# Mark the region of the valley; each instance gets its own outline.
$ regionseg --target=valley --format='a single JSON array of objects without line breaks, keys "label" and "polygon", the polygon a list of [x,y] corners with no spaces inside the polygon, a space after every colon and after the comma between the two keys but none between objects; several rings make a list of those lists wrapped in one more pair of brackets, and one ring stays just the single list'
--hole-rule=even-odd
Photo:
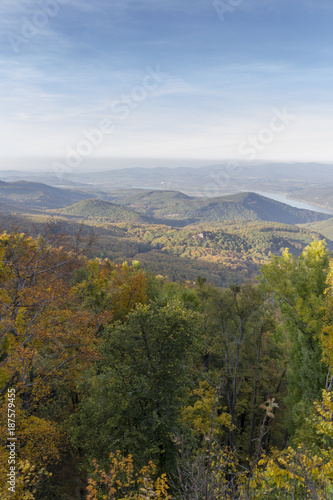
[{"label": "valley", "polygon": [[120,262],[137,260],[151,273],[165,277],[171,281],[194,282],[200,274],[210,283],[217,286],[226,286],[232,283],[242,283],[248,280],[255,280],[261,265],[269,261],[270,255],[280,255],[286,247],[296,256],[314,239],[326,238],[329,249],[333,250],[333,235],[330,214],[300,209],[255,193],[245,192],[215,197],[194,197],[179,191],[167,190],[129,189],[125,188],[100,190],[93,186],[61,188],[40,183],[19,180],[12,182],[1,181],[0,186],[0,231],[15,229],[36,235],[48,225],[54,231],[74,235],[81,230],[87,235],[94,233],[95,241],[93,248],[89,250],[88,257],[108,258],[114,262]]}]

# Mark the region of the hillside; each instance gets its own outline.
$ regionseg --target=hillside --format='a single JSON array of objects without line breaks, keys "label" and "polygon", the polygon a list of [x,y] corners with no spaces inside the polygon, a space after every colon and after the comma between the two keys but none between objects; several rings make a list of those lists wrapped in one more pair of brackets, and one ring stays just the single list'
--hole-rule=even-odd
[{"label": "hillside", "polygon": [[139,207],[145,206],[152,207],[161,207],[167,204],[172,204],[173,207],[177,203],[183,204],[191,200],[197,199],[178,191],[168,190],[158,190],[136,189],[118,189],[110,192],[109,197],[122,204],[132,204]]},{"label": "hillside", "polygon": [[[249,162],[244,164],[216,163],[208,164],[203,166],[202,162],[184,162],[176,160],[164,163],[150,160],[138,162],[134,160],[130,162],[112,161],[104,159],[94,159],[88,162],[91,171],[81,172],[74,171],[57,176],[54,171],[47,171],[53,159],[45,159],[44,163],[35,158],[34,165],[44,168],[40,171],[28,171],[33,165],[26,160],[24,171],[4,170],[0,172],[0,179],[7,181],[24,180],[32,182],[43,183],[59,187],[76,187],[80,189],[93,187],[100,190],[125,189],[145,189],[150,190],[165,189],[182,191],[189,195],[202,196],[222,196],[229,193],[236,193],[241,191],[254,192],[267,192],[282,193],[293,198],[324,207],[333,207],[332,193],[333,189],[333,170],[332,165],[316,163],[269,163],[257,164]],[[122,165],[133,165],[122,169]]]},{"label": "hillside", "polygon": [[[254,221],[234,222],[219,224],[209,224],[189,226],[185,228],[166,228],[162,226],[149,226],[148,228],[132,227],[130,233],[146,243],[145,251],[135,255],[135,259],[140,261],[152,272],[168,276],[171,280],[195,280],[199,265],[202,270],[199,274],[207,276],[208,280],[217,285],[224,286],[231,282],[239,283],[256,277],[260,265],[268,261],[271,254],[280,255],[286,247],[294,255],[298,255],[314,239],[322,239],[321,235],[301,228],[272,222]],[[333,251],[333,243],[328,241],[329,248]],[[192,269],[189,263],[193,262]]]},{"label": "hillside", "polygon": [[332,186],[328,187],[327,186],[323,187],[315,187],[298,190],[294,191],[291,195],[296,199],[302,201],[328,209],[333,209],[333,190]]},{"label": "hillside", "polygon": [[[139,215],[123,207],[107,204],[111,218],[92,216],[92,213],[99,213],[97,207],[95,212],[92,202],[97,200],[89,200],[67,209],[72,214],[68,214],[52,211],[52,216],[39,214],[2,214],[0,218],[0,231],[9,231],[14,227],[33,235],[43,232],[47,223],[58,233],[63,232],[74,237],[81,227],[84,234],[88,235],[93,231],[97,237],[88,257],[108,258],[115,262],[138,260],[142,263],[143,267],[153,273],[165,276],[171,280],[188,281],[196,281],[198,275],[206,277],[208,282],[218,286],[225,286],[229,283],[241,283],[249,279],[254,279],[258,273],[260,265],[268,261],[270,254],[280,255],[287,246],[292,254],[297,255],[314,239],[323,238],[318,233],[308,229],[272,222],[254,221],[242,222],[204,223],[181,228],[146,222],[123,220]],[[91,216],[72,215],[74,213],[87,213],[82,210],[82,204]],[[333,243],[328,241],[329,250],[333,251]],[[107,213],[103,204],[103,214]],[[118,222],[113,222],[118,217]]]},{"label": "hillside", "polygon": [[9,199],[3,198],[5,197],[0,197],[0,213],[8,213],[20,211],[20,204]]},{"label": "hillside", "polygon": [[333,239],[333,218],[324,221],[306,224],[302,226],[310,230],[320,232],[324,237],[329,239]]},{"label": "hillside", "polygon": [[71,205],[59,211],[60,214],[70,216],[74,216],[86,219],[91,219],[104,220],[108,222],[120,222],[143,223],[147,223],[151,222],[148,218],[135,212],[134,210],[109,202],[95,199],[87,199],[73,205]]},{"label": "hillside", "polygon": [[32,208],[58,208],[67,206],[87,198],[91,198],[91,194],[88,195],[67,189],[56,188],[45,184],[20,180],[16,182],[8,182],[0,181],[0,200],[12,204],[23,205]]},{"label": "hillside", "polygon": [[178,191],[158,190],[128,189],[130,190],[122,190],[112,191],[109,196],[110,200],[125,206],[129,207],[138,212],[157,219],[170,219],[179,220],[190,219],[194,223],[195,211],[192,206],[205,203],[205,199],[191,197]]},{"label": "hillside", "polygon": [[99,200],[87,200],[61,210],[60,214],[78,216],[85,218],[92,217],[105,218],[112,222],[126,221],[172,225],[176,226],[207,222],[208,223],[230,221],[268,221],[291,225],[320,221],[328,219],[330,215],[295,208],[288,205],[254,193],[241,193],[215,198],[201,198],[191,197],[176,191],[123,190],[110,195],[111,202]]},{"label": "hillside", "polygon": [[[329,228],[332,220],[329,215],[296,208],[254,193],[245,192],[214,198],[204,198],[192,197],[178,191],[160,190],[124,189],[110,192],[96,190],[94,194],[110,200],[92,198],[89,192],[81,193],[28,182],[1,183],[2,195],[0,199],[0,229],[9,230],[14,226],[34,234],[48,221],[56,223],[57,229],[74,235],[83,222],[88,232],[93,230],[98,238],[89,256],[107,257],[116,262],[133,259],[138,260],[151,272],[165,276],[172,280],[195,281],[198,274],[205,276],[209,282],[219,286],[232,282],[238,283],[255,278],[261,264],[269,258],[270,253],[279,255],[286,246],[296,256],[315,238],[321,238],[320,233],[333,239],[333,234],[325,232],[325,228]],[[83,197],[87,198],[71,203],[72,199]],[[294,227],[306,223],[307,228]],[[333,243],[329,241],[329,248],[333,249]],[[63,202],[67,206],[59,206]]]},{"label": "hillside", "polygon": [[240,193],[214,198],[191,197],[176,191],[122,190],[110,194],[110,198],[117,203],[131,207],[136,211],[149,216],[162,219],[189,219],[193,222],[216,222],[236,220],[257,220],[278,222],[286,224],[298,224],[324,220],[330,217],[329,215],[311,211],[298,209],[255,193]]},{"label": "hillside", "polygon": [[257,220],[277,222],[287,224],[297,224],[305,222],[320,221],[327,219],[330,215],[312,211],[299,209],[292,207],[288,205],[254,193],[238,193],[238,194],[216,198],[207,206],[202,208],[197,214],[202,220],[237,220]]}]

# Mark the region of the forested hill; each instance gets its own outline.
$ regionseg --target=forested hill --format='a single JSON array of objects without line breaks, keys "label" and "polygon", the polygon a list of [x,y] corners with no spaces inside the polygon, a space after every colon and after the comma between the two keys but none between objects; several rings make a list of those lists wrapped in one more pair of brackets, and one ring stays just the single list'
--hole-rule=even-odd
[{"label": "forested hill", "polygon": [[60,210],[58,214],[77,216],[84,218],[104,218],[114,222],[124,221],[129,222],[164,224],[177,227],[191,224],[230,221],[268,221],[291,225],[322,221],[330,218],[328,214],[306,210],[298,209],[255,193],[245,192],[213,198],[205,197],[193,197],[177,191],[145,190],[134,189],[114,191],[101,191],[91,186],[73,189],[56,188],[45,184],[24,181],[10,182],[0,181],[0,211],[3,203],[3,212],[13,211],[17,212],[26,211],[35,211]]},{"label": "forested hill", "polygon": [[288,224],[296,224],[304,222],[329,219],[329,215],[306,210],[301,210],[254,193],[240,193],[238,194],[212,199],[208,204],[203,206],[196,211],[196,216],[204,221],[233,220],[257,220],[277,222]]},{"label": "forested hill", "polygon": [[[260,264],[268,261],[270,254],[280,255],[286,247],[295,257],[314,239],[323,239],[320,233],[298,227],[274,222],[256,221],[243,221],[196,224],[184,227],[172,227],[175,221],[169,221],[169,226],[137,221],[129,218],[140,214],[121,212],[116,205],[114,212],[110,211],[110,218],[100,216],[98,210],[93,217],[91,207],[88,216],[61,214],[59,210],[49,211],[45,214],[36,213],[30,214],[1,214],[0,219],[0,231],[11,231],[13,227],[32,235],[44,232],[44,228],[49,225],[55,234],[63,233],[73,235],[80,230],[86,234],[95,233],[95,241],[88,253],[89,257],[108,258],[117,263],[126,261],[139,260],[143,267],[153,273],[167,277],[172,281],[195,281],[199,275],[206,277],[207,282],[219,286],[225,286],[231,283],[239,284],[249,279],[255,279],[258,274]],[[333,251],[333,241],[327,240],[328,250]],[[118,217],[118,222],[113,221]]]},{"label": "forested hill", "polygon": [[79,217],[83,219],[87,219],[91,218],[98,219],[104,219],[113,222],[151,223],[155,221],[150,218],[140,214],[129,208],[113,203],[95,199],[88,199],[67,207],[59,211],[60,214]]},{"label": "forested hill", "polygon": [[240,193],[214,198],[205,198],[191,197],[176,191],[122,190],[109,194],[112,201],[128,206],[141,213],[152,217],[168,219],[189,219],[193,222],[214,222],[230,220],[254,220],[271,221],[289,224],[296,224],[308,222],[320,221],[330,218],[327,214],[294,208],[288,205],[254,193]]},{"label": "forested hill", "polygon": [[[133,259],[139,260],[146,269],[174,280],[193,281],[200,275],[204,275],[210,283],[221,286],[230,283],[241,283],[256,276],[260,265],[268,260],[270,253],[278,255],[287,247],[296,256],[315,238],[321,239],[319,233],[291,226],[301,223],[325,222],[329,215],[295,208],[259,195],[245,192],[216,198],[202,198],[192,197],[178,191],[140,190],[99,191],[90,186],[85,187],[85,192],[54,188],[42,184],[26,182],[1,183],[0,187],[7,198],[0,198],[0,230],[10,230],[15,227],[33,234],[42,229],[45,223],[56,222],[56,230],[73,234],[83,222],[87,230],[95,232],[97,241],[88,256],[108,257],[116,262]],[[333,242],[328,241],[330,250]]]},{"label": "forested hill", "polygon": [[16,182],[8,182],[0,181],[0,200],[14,208],[19,209],[21,205],[32,208],[48,208],[65,207],[69,205],[80,201],[87,198],[92,198],[94,195],[87,195],[78,191],[53,187],[45,184],[25,181],[20,180]]},{"label": "forested hill", "polygon": [[320,232],[320,233],[328,239],[333,239],[333,218],[331,218],[324,221],[311,223],[303,225],[307,228],[307,229]]},{"label": "forested hill", "polygon": [[[329,215],[295,208],[259,195],[245,192],[216,198],[202,198],[192,197],[178,191],[140,190],[99,191],[90,186],[85,187],[85,192],[54,188],[41,184],[26,182],[0,184],[7,198],[0,198],[0,230],[10,230],[14,227],[34,235],[47,223],[55,223],[55,230],[73,234],[83,222],[87,230],[96,232],[95,246],[89,252],[90,257],[109,258],[116,262],[134,259],[139,260],[146,269],[174,280],[194,282],[199,274],[205,276],[208,282],[222,287],[230,283],[241,283],[249,279],[255,279],[260,265],[268,260],[270,253],[280,255],[284,248],[289,248],[293,255],[298,255],[313,238],[321,239],[319,232],[295,227],[299,223],[325,222]],[[328,247],[332,249],[332,242],[328,240]]]}]

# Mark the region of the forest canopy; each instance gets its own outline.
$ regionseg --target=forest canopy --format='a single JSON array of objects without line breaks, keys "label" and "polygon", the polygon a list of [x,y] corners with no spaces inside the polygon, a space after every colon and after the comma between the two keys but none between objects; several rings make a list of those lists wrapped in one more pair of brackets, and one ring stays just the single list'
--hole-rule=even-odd
[{"label": "forest canopy", "polygon": [[[328,499],[333,497],[333,354],[333,261],[324,241],[315,241],[296,256],[285,250],[282,256],[273,256],[261,267],[259,280],[220,288],[209,284],[204,276],[198,276],[195,282],[180,283],[145,271],[139,261],[116,263],[106,258],[87,259],[90,242],[52,232],[36,238],[14,231],[0,235],[0,322],[1,442],[0,452],[1,498],[18,500],[119,499],[244,499],[265,498]],[[10,490],[10,437],[15,433],[15,491]]]}]

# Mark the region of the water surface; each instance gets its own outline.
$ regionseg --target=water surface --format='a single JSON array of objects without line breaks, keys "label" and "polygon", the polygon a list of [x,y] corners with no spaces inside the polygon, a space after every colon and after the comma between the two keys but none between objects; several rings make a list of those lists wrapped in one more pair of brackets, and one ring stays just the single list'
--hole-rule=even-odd
[{"label": "water surface", "polygon": [[333,217],[333,210],[323,208],[310,204],[289,198],[284,194],[264,192],[260,191],[255,191],[255,193],[289,205],[296,208],[309,210],[322,213],[331,214]]}]

